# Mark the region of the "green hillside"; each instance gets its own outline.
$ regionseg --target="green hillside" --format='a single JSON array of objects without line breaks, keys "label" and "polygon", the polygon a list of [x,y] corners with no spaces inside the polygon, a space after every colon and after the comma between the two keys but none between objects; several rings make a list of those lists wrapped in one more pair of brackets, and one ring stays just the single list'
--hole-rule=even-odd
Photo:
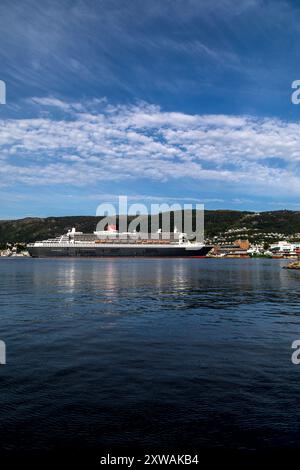
[{"label": "green hillside", "polygon": [[[215,210],[213,211],[205,211],[205,233],[206,237],[211,237],[223,233],[229,229],[236,229],[245,227],[250,230],[268,233],[274,232],[288,235],[296,233],[300,233],[300,212],[296,211],[276,211],[257,213],[243,211],[221,210]],[[94,232],[97,223],[102,217],[88,216],[71,216],[68,217],[28,218],[16,220],[4,220],[0,221],[0,244],[2,246],[8,242],[31,242],[61,235],[74,226],[78,231],[87,232]]]}]

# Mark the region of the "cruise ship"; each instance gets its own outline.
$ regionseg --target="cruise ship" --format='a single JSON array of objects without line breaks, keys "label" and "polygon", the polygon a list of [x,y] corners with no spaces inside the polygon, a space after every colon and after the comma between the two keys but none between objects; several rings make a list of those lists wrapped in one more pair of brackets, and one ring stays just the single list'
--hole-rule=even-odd
[{"label": "cruise ship", "polygon": [[74,228],[63,235],[57,238],[39,241],[27,245],[28,251],[31,256],[36,258],[47,257],[204,257],[213,247],[197,242],[190,242],[186,234],[179,232],[175,229],[173,233],[163,233],[159,230],[149,238],[149,234],[144,234],[140,232],[120,232],[114,227],[109,226],[108,230],[91,233],[87,233],[79,232]]}]

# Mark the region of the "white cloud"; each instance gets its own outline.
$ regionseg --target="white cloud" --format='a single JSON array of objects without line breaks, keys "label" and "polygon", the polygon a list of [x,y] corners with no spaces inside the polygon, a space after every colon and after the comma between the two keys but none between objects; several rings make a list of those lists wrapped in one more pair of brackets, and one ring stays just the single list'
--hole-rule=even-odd
[{"label": "white cloud", "polygon": [[56,107],[64,110],[68,110],[70,109],[70,105],[63,101],[55,98],[49,97],[44,97],[38,98],[40,97],[35,97],[31,99],[33,102],[38,104],[47,106]]},{"label": "white cloud", "polygon": [[[88,186],[103,181],[119,181],[145,178],[150,180],[165,181],[183,178],[187,181],[214,181],[253,187],[253,191],[261,191],[265,188],[288,193],[300,193],[300,174],[298,165],[300,160],[300,124],[267,118],[258,118],[249,116],[197,115],[162,111],[159,107],[147,104],[112,106],[99,99],[89,103],[69,103],[50,97],[32,99],[36,112],[43,116],[44,109],[48,111],[47,117],[37,117],[30,119],[13,119],[0,121],[0,183],[2,187],[19,183],[25,185],[73,185]],[[52,109],[71,113],[61,119],[51,114]]]}]

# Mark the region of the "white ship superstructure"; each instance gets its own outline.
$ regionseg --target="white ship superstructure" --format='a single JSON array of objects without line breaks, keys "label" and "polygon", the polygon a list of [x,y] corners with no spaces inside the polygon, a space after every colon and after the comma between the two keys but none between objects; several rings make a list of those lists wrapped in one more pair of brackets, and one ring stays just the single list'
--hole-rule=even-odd
[{"label": "white ship superstructure", "polygon": [[77,231],[73,228],[63,235],[52,239],[34,242],[28,245],[28,250],[32,257],[65,256],[98,256],[98,257],[111,256],[205,256],[212,247],[198,242],[191,242],[185,233],[175,231],[170,233],[164,233],[160,230],[153,234],[147,234],[139,232],[119,232],[114,227],[104,231],[96,231],[90,234]]}]

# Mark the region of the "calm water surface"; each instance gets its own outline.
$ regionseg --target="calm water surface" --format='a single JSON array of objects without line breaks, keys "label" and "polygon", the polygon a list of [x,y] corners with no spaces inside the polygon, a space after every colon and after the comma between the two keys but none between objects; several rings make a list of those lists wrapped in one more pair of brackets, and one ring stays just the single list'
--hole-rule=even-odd
[{"label": "calm water surface", "polygon": [[0,338],[7,344],[7,365],[0,367],[1,404],[0,411],[0,441],[2,449],[51,449],[60,447],[105,448],[116,444],[161,447],[187,446],[250,449],[280,447],[300,447],[300,367],[291,363],[291,342],[300,338],[300,272],[280,269],[287,262],[278,260],[130,259],[83,259],[15,259],[0,259]]}]

